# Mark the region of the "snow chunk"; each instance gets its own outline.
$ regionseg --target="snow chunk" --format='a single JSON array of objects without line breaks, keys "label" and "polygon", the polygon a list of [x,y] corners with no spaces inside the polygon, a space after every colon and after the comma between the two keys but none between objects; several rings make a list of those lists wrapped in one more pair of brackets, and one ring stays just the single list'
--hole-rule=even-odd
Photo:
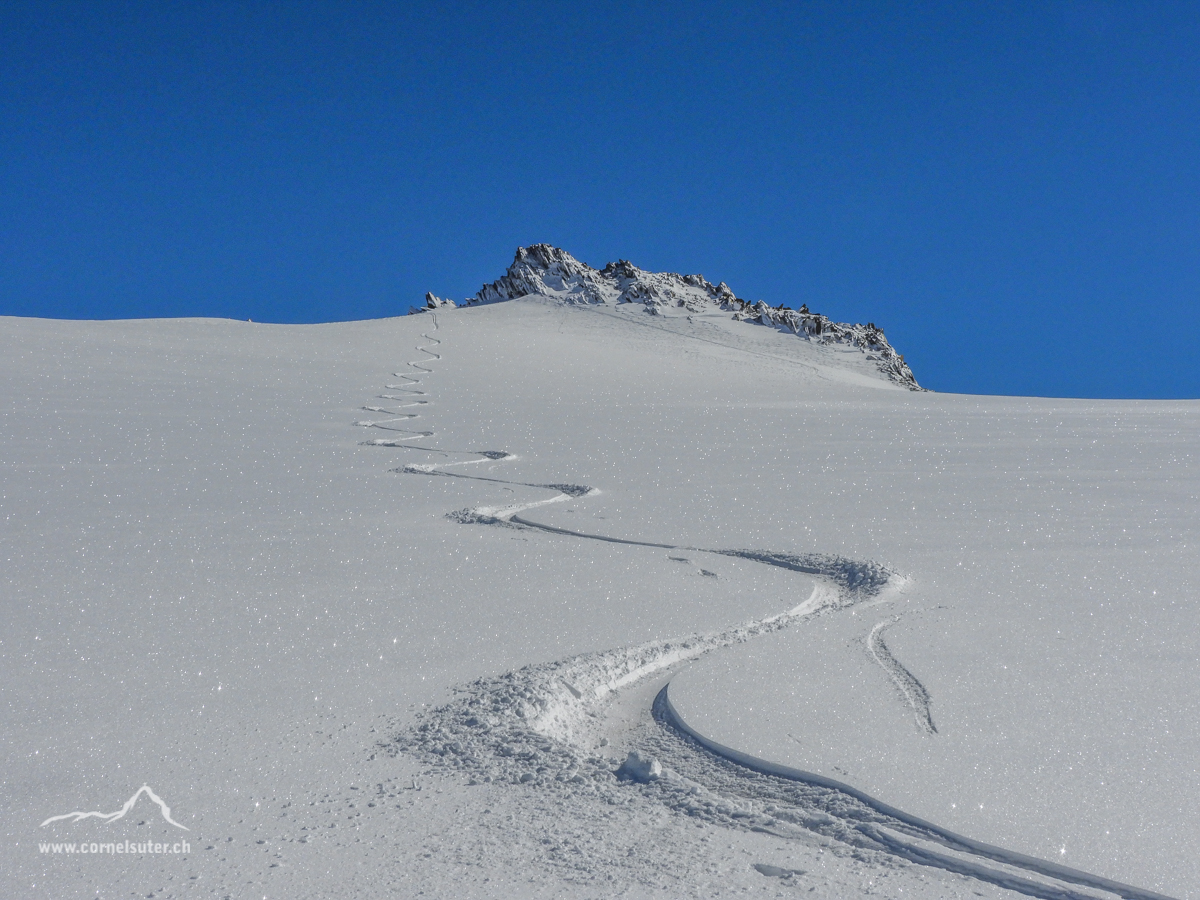
[{"label": "snow chunk", "polygon": [[624,762],[617,770],[617,777],[623,780],[630,780],[640,783],[648,783],[662,777],[662,767],[658,759],[635,750],[630,752]]}]

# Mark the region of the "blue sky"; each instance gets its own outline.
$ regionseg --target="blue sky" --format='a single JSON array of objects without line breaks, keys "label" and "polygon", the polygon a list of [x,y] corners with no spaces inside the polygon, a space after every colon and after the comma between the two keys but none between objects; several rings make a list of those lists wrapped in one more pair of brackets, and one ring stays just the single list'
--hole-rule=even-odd
[{"label": "blue sky", "polygon": [[809,306],[836,319],[879,323],[927,386],[946,391],[1091,397],[1200,397],[1200,355],[1193,346],[1200,321],[1200,3],[1004,3],[570,4],[540,3],[8,3],[0,5],[0,314],[78,318],[220,316],[276,322],[329,321],[399,315],[429,291],[459,299],[503,273],[518,245],[550,241],[595,266],[622,257],[646,269],[703,273],[748,299]]}]

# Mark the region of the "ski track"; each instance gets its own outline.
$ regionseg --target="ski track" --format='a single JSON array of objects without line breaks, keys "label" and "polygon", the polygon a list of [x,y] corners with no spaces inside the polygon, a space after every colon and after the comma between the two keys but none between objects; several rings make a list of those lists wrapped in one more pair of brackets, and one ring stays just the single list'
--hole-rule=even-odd
[{"label": "ski track", "polygon": [[[408,464],[390,471],[395,473],[456,478],[554,491],[551,498],[501,506],[478,506],[447,513],[454,522],[505,527],[633,546],[736,557],[818,577],[810,597],[792,609],[719,632],[655,641],[533,665],[458,687],[453,701],[421,714],[415,726],[394,728],[394,736],[379,745],[387,753],[407,752],[437,768],[460,771],[471,784],[505,782],[612,800],[615,791],[642,790],[645,801],[662,803],[678,813],[714,824],[768,833],[783,839],[810,840],[813,834],[851,848],[862,859],[888,865],[898,860],[943,870],[1043,900],[1173,900],[1164,895],[972,840],[910,815],[841,782],[760,759],[714,742],[688,725],[669,701],[669,672],[708,653],[784,629],[808,617],[854,606],[885,602],[907,579],[879,564],[826,554],[702,548],[587,533],[539,523],[519,516],[528,509],[600,493],[585,485],[528,483],[447,471],[451,467],[516,460],[509,451],[441,449],[412,443],[435,433],[399,427],[396,422],[420,417],[400,410],[430,403],[416,386],[441,356],[424,345],[416,348],[431,358],[407,364],[423,376],[393,373],[407,383],[385,386],[411,395],[402,407],[362,407],[389,418],[357,421],[356,425],[406,433],[410,438],[366,440],[365,445],[477,458],[434,464]],[[875,624],[866,642],[870,653],[899,689],[924,732],[936,736],[927,689],[891,653],[882,636],[891,619]],[[629,737],[631,753],[625,763],[606,754],[608,721],[624,690],[657,678],[663,684]],[[760,863],[758,871],[781,878],[800,873]],[[440,340],[424,332],[421,337],[440,345]],[[439,327],[436,313],[430,312],[436,333]]]},{"label": "ski track", "polygon": [[922,683],[906,668],[898,661],[884,642],[883,633],[888,625],[893,624],[896,619],[880,621],[872,628],[867,641],[868,648],[873,658],[887,673],[913,711],[920,729],[930,735],[937,734],[937,729],[932,719],[930,695]]}]

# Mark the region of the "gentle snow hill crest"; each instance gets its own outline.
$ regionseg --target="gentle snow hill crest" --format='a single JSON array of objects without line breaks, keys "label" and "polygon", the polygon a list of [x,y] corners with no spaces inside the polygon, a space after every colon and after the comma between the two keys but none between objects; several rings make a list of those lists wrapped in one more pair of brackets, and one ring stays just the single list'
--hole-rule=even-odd
[{"label": "gentle snow hill crest", "polygon": [[888,380],[913,391],[923,391],[911,369],[874,323],[859,324],[837,323],[801,304],[799,310],[739,299],[724,281],[714,286],[701,275],[645,272],[624,259],[609,263],[598,271],[553,245],[543,243],[518,248],[506,274],[459,303],[427,293],[424,307],[411,309],[410,314],[441,308],[495,303],[530,296],[542,296],[573,305],[613,305],[641,303],[649,315],[662,315],[668,310],[681,310],[688,314],[733,312],[733,319],[776,327],[822,346],[841,344],[860,350]]}]

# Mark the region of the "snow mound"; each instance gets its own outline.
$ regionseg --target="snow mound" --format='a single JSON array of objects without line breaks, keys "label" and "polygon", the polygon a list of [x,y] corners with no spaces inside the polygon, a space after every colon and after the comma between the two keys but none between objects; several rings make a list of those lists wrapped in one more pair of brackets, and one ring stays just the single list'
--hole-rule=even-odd
[{"label": "snow mound", "polygon": [[647,272],[622,259],[597,270],[579,261],[565,251],[545,243],[519,248],[505,275],[459,303],[427,293],[424,307],[413,312],[500,302],[528,296],[550,297],[572,305],[641,304],[649,314],[660,315],[669,310],[681,310],[691,314],[720,311],[731,312],[734,319],[772,326],[821,345],[844,344],[862,351],[889,380],[913,390],[921,390],[910,367],[888,342],[882,330],[873,324],[837,323],[803,305],[797,310],[785,306],[773,307],[763,301],[753,302],[738,298],[724,281],[714,286],[701,275]]}]

